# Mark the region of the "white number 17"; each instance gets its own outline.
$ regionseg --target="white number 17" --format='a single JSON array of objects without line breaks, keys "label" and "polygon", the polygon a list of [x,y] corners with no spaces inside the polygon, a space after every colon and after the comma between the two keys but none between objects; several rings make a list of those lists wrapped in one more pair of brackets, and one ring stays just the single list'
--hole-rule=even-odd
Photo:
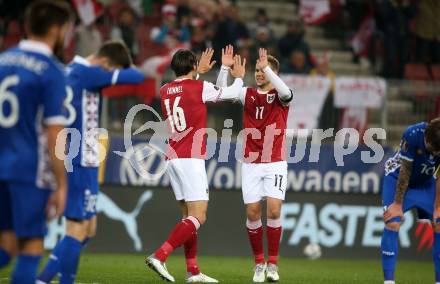
[{"label": "white number 17", "polygon": [[262,119],[263,117],[264,106],[257,106],[256,109],[256,119]]}]

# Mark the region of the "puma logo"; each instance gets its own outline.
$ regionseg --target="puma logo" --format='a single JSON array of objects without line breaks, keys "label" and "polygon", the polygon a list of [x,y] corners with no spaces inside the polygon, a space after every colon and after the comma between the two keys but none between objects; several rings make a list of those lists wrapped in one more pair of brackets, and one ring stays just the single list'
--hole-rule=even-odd
[{"label": "puma logo", "polygon": [[[113,220],[122,222],[128,235],[133,242],[134,248],[137,252],[142,250],[142,243],[138,231],[138,227],[137,218],[145,203],[151,199],[153,195],[152,190],[147,190],[142,193],[138,200],[136,205],[132,211],[128,212],[121,209],[112,199],[102,192],[99,193],[97,200],[96,208],[98,213],[102,213],[110,219]],[[48,233],[45,239],[44,245],[46,249],[53,249],[57,243],[59,239],[63,237],[65,233],[65,217],[60,219],[55,219],[48,224]]]},{"label": "puma logo", "polygon": [[153,194],[151,190],[148,190],[143,193],[139,199],[134,209],[130,212],[126,212],[121,209],[115,202],[106,195],[104,193],[100,192],[98,199],[97,207],[97,211],[102,213],[112,220],[119,221],[123,223],[127,232],[129,236],[132,240],[134,244],[134,248],[137,252],[142,250],[142,243],[138,233],[138,225],[136,219],[140,212],[143,206],[147,201],[151,199]]}]

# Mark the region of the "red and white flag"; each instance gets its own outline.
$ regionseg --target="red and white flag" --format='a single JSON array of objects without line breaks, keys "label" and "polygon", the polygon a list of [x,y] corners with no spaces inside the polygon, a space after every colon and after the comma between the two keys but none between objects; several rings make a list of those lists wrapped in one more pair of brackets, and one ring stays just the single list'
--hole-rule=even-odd
[{"label": "red and white flag", "polygon": [[326,77],[314,76],[288,75],[281,75],[283,80],[294,92],[293,100],[289,111],[287,123],[287,128],[294,130],[304,130],[300,132],[292,132],[292,135],[299,137],[300,136],[308,136],[312,134],[312,131],[318,127],[319,118],[326,98],[329,92],[331,83],[330,79]]},{"label": "red and white flag", "polygon": [[320,24],[329,16],[331,12],[329,0],[300,0],[300,7],[299,14],[303,21],[307,24]]},{"label": "red and white flag", "polygon": [[95,22],[96,18],[98,18],[103,12],[103,5],[98,2],[95,0],[72,0],[72,1],[80,19],[83,24],[87,26]]}]

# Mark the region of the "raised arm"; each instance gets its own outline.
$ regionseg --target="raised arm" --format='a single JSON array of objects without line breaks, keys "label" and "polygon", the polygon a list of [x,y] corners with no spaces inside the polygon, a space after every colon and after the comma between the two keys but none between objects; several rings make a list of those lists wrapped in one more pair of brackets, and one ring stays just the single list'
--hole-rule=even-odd
[{"label": "raised arm", "polygon": [[98,89],[118,84],[138,84],[142,82],[145,78],[145,76],[142,72],[135,68],[117,69],[113,71],[108,71],[98,66],[91,67],[86,67],[83,72],[84,77],[89,78],[87,82],[86,87],[92,89]]},{"label": "raised arm", "polygon": [[268,61],[267,49],[259,48],[259,58],[257,61],[257,65],[265,74],[269,81],[270,81],[277,91],[280,99],[282,102],[288,104],[293,98],[293,92],[284,82],[270,67]]},{"label": "raised arm", "polygon": [[216,83],[217,86],[222,87],[226,87],[228,84],[228,79],[229,73],[233,64],[234,64],[233,47],[232,45],[229,45],[222,49],[222,64]]},{"label": "raised arm", "polygon": [[246,58],[242,61],[240,56],[234,56],[234,66],[231,72],[232,76],[236,78],[235,79],[232,85],[228,87],[220,87],[213,84],[205,81],[203,88],[203,93],[202,97],[204,102],[213,102],[231,100],[239,100],[240,98],[243,87],[243,79],[245,72]]}]

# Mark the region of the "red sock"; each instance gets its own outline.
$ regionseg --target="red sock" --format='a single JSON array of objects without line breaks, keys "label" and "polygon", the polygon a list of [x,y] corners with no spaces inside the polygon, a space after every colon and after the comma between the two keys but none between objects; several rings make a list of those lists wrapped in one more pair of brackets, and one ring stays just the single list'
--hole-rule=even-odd
[{"label": "red sock", "polygon": [[166,242],[155,252],[155,257],[161,261],[165,262],[168,256],[177,248],[186,242],[197,230],[200,225],[198,221],[195,217],[189,216],[188,218],[183,220],[175,226],[168,238]]},{"label": "red sock", "polygon": [[194,232],[192,236],[184,243],[184,250],[186,262],[187,270],[187,272],[191,273],[192,275],[196,275],[200,273],[200,270],[197,263],[197,244],[198,236],[197,232]]},{"label": "red sock", "polygon": [[278,262],[279,246],[281,235],[282,230],[281,223],[279,219],[276,220],[268,219],[267,231],[268,253],[269,258],[268,259],[268,263],[277,264]]},{"label": "red sock", "polygon": [[247,228],[248,236],[250,241],[256,264],[264,263],[264,259],[263,238],[263,230],[261,220],[255,221],[250,221],[248,220],[246,224]]}]

